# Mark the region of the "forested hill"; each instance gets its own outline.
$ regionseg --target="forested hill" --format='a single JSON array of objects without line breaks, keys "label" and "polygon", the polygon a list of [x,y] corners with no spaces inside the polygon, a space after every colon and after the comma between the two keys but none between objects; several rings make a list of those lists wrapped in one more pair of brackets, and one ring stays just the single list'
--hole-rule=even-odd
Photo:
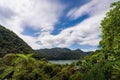
[{"label": "forested hill", "polygon": [[8,53],[32,53],[33,51],[31,47],[28,47],[30,46],[26,43],[13,32],[0,25],[0,57],[3,56]]},{"label": "forested hill", "polygon": [[46,59],[53,60],[66,60],[79,59],[85,56],[90,54],[90,52],[83,52],[83,51],[79,49],[73,50],[71,50],[67,48],[54,48],[50,49],[41,49],[34,51],[36,52],[35,57],[38,58],[45,57]]}]

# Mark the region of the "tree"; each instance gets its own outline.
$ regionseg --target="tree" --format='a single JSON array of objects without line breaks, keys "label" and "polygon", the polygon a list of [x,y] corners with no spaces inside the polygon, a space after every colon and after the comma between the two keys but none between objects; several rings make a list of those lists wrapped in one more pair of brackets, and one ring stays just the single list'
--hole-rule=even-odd
[{"label": "tree", "polygon": [[112,3],[110,7],[111,7],[110,11],[107,13],[105,19],[104,17],[104,21],[103,19],[101,23],[102,29],[102,40],[100,41],[100,45],[105,54],[105,55],[112,54],[118,56],[120,55],[120,1]]},{"label": "tree", "polygon": [[30,46],[26,43],[18,36],[13,32],[0,25],[0,57],[2,57],[6,54],[11,53],[22,53],[26,54],[30,53],[34,53],[34,52]]}]

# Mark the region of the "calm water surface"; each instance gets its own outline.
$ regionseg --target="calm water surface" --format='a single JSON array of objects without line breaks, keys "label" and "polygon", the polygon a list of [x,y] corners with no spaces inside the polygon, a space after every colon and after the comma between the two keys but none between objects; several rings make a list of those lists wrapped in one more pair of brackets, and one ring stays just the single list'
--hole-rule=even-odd
[{"label": "calm water surface", "polygon": [[76,63],[78,60],[50,60],[49,62],[56,64],[70,64],[74,62]]}]

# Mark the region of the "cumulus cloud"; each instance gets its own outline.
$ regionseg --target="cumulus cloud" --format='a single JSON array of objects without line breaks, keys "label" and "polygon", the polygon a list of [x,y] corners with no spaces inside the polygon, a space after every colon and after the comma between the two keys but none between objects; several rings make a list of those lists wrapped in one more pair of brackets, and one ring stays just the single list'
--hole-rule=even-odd
[{"label": "cumulus cloud", "polygon": [[[103,18],[105,15],[105,14],[109,9],[109,4],[115,0],[92,0],[88,3],[83,5],[84,6],[77,7],[72,9],[67,13],[66,17],[68,17],[73,20],[74,20],[85,14],[87,14],[90,16],[82,22],[74,26],[70,26],[69,28],[61,30],[61,32],[57,35],[53,35],[50,33],[54,30],[55,26],[54,26],[59,20],[61,16],[65,12],[63,12],[66,7],[66,6],[61,3],[60,0],[13,0],[0,0],[0,24],[1,24],[13,31],[17,34],[34,49],[44,48],[61,47],[68,47],[76,43],[80,45],[84,45],[97,46],[100,40],[100,36],[99,38],[100,32],[100,22]],[[29,35],[23,35],[22,32],[23,32],[25,28],[24,24],[28,24],[31,25],[26,27],[31,27],[32,29],[39,30],[39,32],[34,33],[38,35],[37,37],[33,37]]]},{"label": "cumulus cloud", "polygon": [[[60,2],[55,1],[57,0],[14,0],[16,1],[10,0],[0,0],[0,4],[1,6],[0,11],[3,13],[0,13],[5,20],[7,18],[3,16],[11,17],[11,13],[16,13],[16,15],[13,15],[12,18],[7,19],[9,20],[3,21],[3,19],[0,20],[0,23],[16,33],[30,45],[34,48],[38,47],[39,49],[40,45],[36,44],[36,40],[35,38],[30,36],[26,36],[21,34],[24,30],[24,26],[23,25],[25,24],[29,24],[32,29],[38,29],[44,33],[45,32],[52,33],[50,32],[54,29],[54,25],[58,20],[62,13],[64,5],[61,5]],[[7,13],[10,15],[6,15]],[[4,14],[5,12],[6,14]]]},{"label": "cumulus cloud", "polygon": [[105,1],[91,1],[90,3],[86,4],[83,6],[79,8],[76,8],[72,9],[69,13],[68,11],[67,17],[71,17],[72,19],[76,19],[83,15],[84,14],[88,13],[90,17],[77,25],[73,26],[70,28],[65,29],[60,32],[61,33],[57,35],[53,35],[46,33],[45,33],[41,36],[39,36],[39,39],[43,45],[46,44],[48,44],[43,47],[55,47],[53,46],[61,47],[67,47],[75,43],[79,44],[80,45],[85,45],[96,46],[100,43],[98,42],[102,39],[98,36],[100,36],[100,22],[103,18],[104,17],[106,12],[109,10],[109,6],[112,1],[107,0]]},{"label": "cumulus cloud", "polygon": [[116,0],[91,0],[90,2],[82,6],[78,7],[72,9],[68,12],[67,17],[70,17],[70,19],[76,19],[81,16],[85,14],[89,14],[91,16],[96,15],[102,12],[105,13],[107,13],[105,12],[109,10],[110,3],[114,2]]},{"label": "cumulus cloud", "polygon": [[96,48],[90,48],[88,49],[81,49],[82,51],[87,52],[92,51],[96,51]]},{"label": "cumulus cloud", "polygon": [[[23,1],[19,0],[14,0],[16,1],[10,0],[1,0],[0,3],[1,6],[5,9],[5,8],[9,8],[16,13],[17,13],[16,17],[15,15],[13,20],[12,18],[13,23],[15,18],[15,20],[19,19],[21,23],[17,23],[21,25],[25,23],[30,25],[33,26],[35,26],[31,28],[38,29],[49,31],[52,31],[54,27],[53,27],[56,22],[57,22],[59,17],[60,17],[61,11],[63,10],[63,6],[62,6],[54,0],[21,0]],[[18,26],[13,26],[16,27],[20,27]]]},{"label": "cumulus cloud", "polygon": [[11,17],[15,15],[15,14],[11,9],[7,8],[4,7],[4,8],[0,6],[0,18],[3,19],[8,19],[13,18]]},{"label": "cumulus cloud", "polygon": [[100,15],[96,16],[89,18],[81,23],[77,25],[70,28],[65,29],[60,32],[60,34],[56,35],[52,35],[48,33],[43,33],[45,34],[40,35],[38,40],[40,40],[42,44],[46,44],[45,48],[47,46],[51,47],[55,46],[60,47],[67,47],[75,43],[77,43],[81,45],[89,45],[94,46],[98,45],[98,44],[100,40],[99,36],[100,34],[100,26],[99,28],[100,24],[99,26],[100,21],[103,17],[103,15]]}]

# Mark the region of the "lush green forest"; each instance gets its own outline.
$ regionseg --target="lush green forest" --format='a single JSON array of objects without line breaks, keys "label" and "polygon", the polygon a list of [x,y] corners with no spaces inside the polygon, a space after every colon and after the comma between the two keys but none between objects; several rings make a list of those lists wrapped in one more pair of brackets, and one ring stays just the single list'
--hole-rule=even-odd
[{"label": "lush green forest", "polygon": [[42,58],[40,57],[45,58],[49,60],[73,60],[83,58],[83,57],[88,55],[92,52],[83,52],[83,51],[79,49],[73,50],[71,50],[67,48],[54,48],[50,49],[42,49],[36,50],[34,51],[36,52],[33,56],[38,59]]},{"label": "lush green forest", "polygon": [[[73,63],[69,65],[68,64],[64,65],[59,65],[50,63],[45,59],[39,59],[33,58],[33,54],[8,54],[6,55],[2,58],[0,58],[0,79],[3,80],[7,79],[8,80],[120,80],[120,1],[116,2],[111,4],[111,10],[107,13],[105,18],[103,19],[101,23],[102,35],[102,39],[100,42],[100,50],[98,50],[94,52],[88,56],[84,57],[84,59],[80,60],[76,63]],[[10,47],[6,48],[9,49],[9,48]],[[1,50],[0,50],[1,52],[3,51]],[[18,49],[17,47],[16,49]]]},{"label": "lush green forest", "polygon": [[31,47],[30,48],[28,44],[27,44],[20,38],[14,33],[11,31],[0,25],[0,57],[1,57],[8,53],[27,53],[25,54],[29,53],[33,53],[33,51]]}]

